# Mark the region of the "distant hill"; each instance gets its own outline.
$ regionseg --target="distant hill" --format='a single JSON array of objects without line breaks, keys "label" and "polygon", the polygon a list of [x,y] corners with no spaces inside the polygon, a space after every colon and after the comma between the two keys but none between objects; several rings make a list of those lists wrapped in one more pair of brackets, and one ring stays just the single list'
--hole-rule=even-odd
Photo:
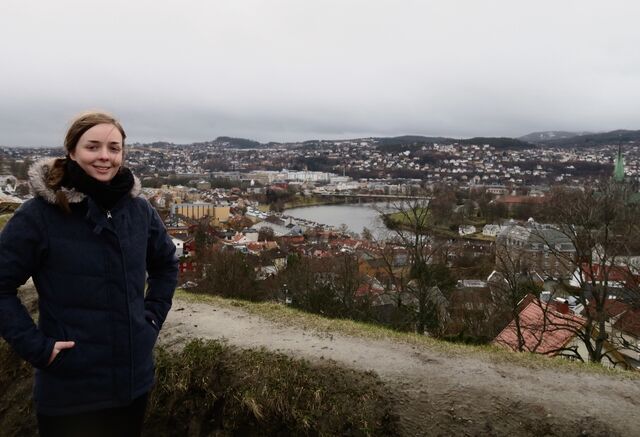
[{"label": "distant hill", "polygon": [[173,146],[175,146],[175,144],[170,142],[162,141],[157,141],[155,142],[143,144],[145,146],[155,148],[165,148]]},{"label": "distant hill", "polygon": [[534,148],[533,144],[518,139],[505,137],[476,137],[465,139],[459,139],[443,137],[407,136],[398,136],[400,137],[375,138],[379,149],[387,151],[392,151],[399,150],[404,147],[428,144],[449,144],[486,145],[490,145],[498,149],[523,149]]},{"label": "distant hill", "polygon": [[265,147],[262,143],[252,140],[241,138],[237,138],[222,136],[216,138],[215,143],[228,143],[229,146],[239,148],[256,148]]},{"label": "distant hill", "polygon": [[589,147],[601,145],[627,143],[629,142],[640,143],[640,130],[617,130],[603,133],[581,135],[573,137],[562,139],[551,140],[543,142],[543,145],[559,147]]},{"label": "distant hill", "polygon": [[458,140],[456,141],[462,144],[468,144],[483,145],[487,144],[492,146],[498,149],[526,149],[534,147],[533,144],[518,139],[506,137],[475,137],[468,139]]},{"label": "distant hill", "polygon": [[387,146],[418,144],[446,143],[456,141],[451,138],[441,137],[432,137],[418,136],[404,135],[406,136],[390,137],[378,137],[373,139],[380,145]]},{"label": "distant hill", "polygon": [[[593,133],[562,131],[544,131],[531,133],[518,138],[502,137],[484,137],[462,138],[438,137],[414,135],[407,135],[392,137],[370,137],[358,139],[342,140],[308,140],[294,143],[278,142],[261,143],[251,139],[222,136],[218,137],[212,142],[192,144],[214,144],[243,149],[278,147],[289,147],[302,144],[306,149],[333,143],[348,141],[374,141],[380,150],[391,152],[416,149],[425,145],[442,144],[489,145],[499,150],[518,150],[534,148],[538,145],[560,147],[585,147],[632,142],[640,144],[640,130],[616,130],[611,132]],[[159,141],[143,145],[155,147],[170,147],[176,144]]]},{"label": "distant hill", "polygon": [[265,146],[269,148],[282,147],[286,145],[287,143],[271,141],[265,144]]},{"label": "distant hill", "polygon": [[522,136],[518,138],[519,140],[535,144],[550,141],[567,139],[578,136],[592,134],[592,132],[588,132],[584,131],[580,132],[560,131],[542,131],[540,132],[535,132]]}]

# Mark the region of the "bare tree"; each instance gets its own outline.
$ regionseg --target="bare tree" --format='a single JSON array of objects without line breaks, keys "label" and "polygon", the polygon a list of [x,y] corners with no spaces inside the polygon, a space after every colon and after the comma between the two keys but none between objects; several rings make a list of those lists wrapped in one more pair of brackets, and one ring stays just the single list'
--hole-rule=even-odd
[{"label": "bare tree", "polygon": [[306,309],[306,302],[310,301],[309,297],[315,288],[319,285],[314,274],[313,260],[309,257],[298,254],[293,254],[288,257],[287,268],[281,275],[282,281],[287,284],[288,290],[291,294],[294,306],[302,307]]},{"label": "bare tree", "polygon": [[199,285],[201,291],[228,297],[239,298],[251,300],[260,300],[264,298],[263,291],[256,286],[256,277],[254,267],[251,265],[247,256],[233,249],[225,248],[221,248],[210,253],[209,263],[205,267],[205,276]]},{"label": "bare tree", "polygon": [[[507,333],[502,329],[497,341],[506,343],[517,352],[528,352],[555,355],[559,354],[583,360],[572,341],[554,348],[553,341],[544,341],[559,331],[564,335],[574,336],[582,327],[582,318],[569,314],[568,303],[562,310],[554,299],[556,290],[549,292],[544,300],[538,297],[542,289],[542,279],[530,266],[531,257],[526,247],[510,248],[505,247],[500,240],[509,234],[499,236],[496,251],[496,269],[489,279],[496,319],[501,321]],[[515,342],[509,335],[515,336]]]},{"label": "bare tree", "polygon": [[526,258],[521,249],[509,250],[499,240],[505,236],[499,236],[496,251],[496,269],[490,278],[489,284],[495,311],[494,315],[498,320],[502,319],[502,326],[513,320],[517,342],[517,350],[521,352],[526,350],[524,335],[524,330],[528,328],[523,324],[520,317],[523,299],[529,294],[537,295],[540,290],[534,282],[529,272]]},{"label": "bare tree", "polygon": [[332,258],[331,262],[332,282],[332,287],[337,301],[341,307],[341,311],[344,316],[354,318],[361,318],[364,309],[361,304],[363,300],[357,295],[357,291],[363,281],[363,278],[359,271],[358,264],[358,259],[354,254],[348,253],[340,253]]},{"label": "bare tree", "polygon": [[287,284],[287,289],[291,294],[293,305],[309,311],[333,317],[345,317],[357,319],[365,319],[369,316],[366,298],[359,297],[357,292],[364,279],[359,271],[357,257],[350,253],[341,253],[329,258],[314,258],[307,256],[295,255],[291,257],[286,270],[283,272],[281,280]]},{"label": "bare tree", "polygon": [[383,212],[383,221],[393,232],[395,245],[403,248],[408,256],[407,269],[395,269],[387,258],[388,273],[399,294],[399,299],[414,307],[416,316],[415,324],[417,332],[423,334],[426,330],[435,335],[442,333],[447,313],[447,293],[455,283],[446,264],[446,259],[441,256],[447,246],[447,241],[436,242],[430,199],[418,196],[414,199],[396,202],[389,211]]},{"label": "bare tree", "polygon": [[616,339],[610,336],[607,308],[613,299],[635,306],[640,305],[640,292],[638,286],[639,269],[634,261],[640,253],[640,204],[637,193],[632,192],[629,185],[610,181],[601,181],[595,185],[586,187],[582,190],[556,189],[552,194],[546,211],[548,219],[557,224],[557,229],[570,240],[575,249],[574,256],[553,244],[548,244],[548,250],[573,272],[570,283],[575,287],[576,299],[585,309],[582,314],[585,319],[585,325],[575,331],[584,345],[590,361],[599,362],[625,346],[612,344]]}]

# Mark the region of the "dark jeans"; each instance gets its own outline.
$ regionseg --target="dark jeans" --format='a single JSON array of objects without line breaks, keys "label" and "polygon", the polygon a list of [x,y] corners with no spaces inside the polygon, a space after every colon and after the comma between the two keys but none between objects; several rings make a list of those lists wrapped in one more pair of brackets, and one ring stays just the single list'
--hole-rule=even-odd
[{"label": "dark jeans", "polygon": [[113,408],[61,416],[47,416],[39,414],[37,416],[40,437],[140,437],[148,398],[148,393],[134,400],[129,406]]}]

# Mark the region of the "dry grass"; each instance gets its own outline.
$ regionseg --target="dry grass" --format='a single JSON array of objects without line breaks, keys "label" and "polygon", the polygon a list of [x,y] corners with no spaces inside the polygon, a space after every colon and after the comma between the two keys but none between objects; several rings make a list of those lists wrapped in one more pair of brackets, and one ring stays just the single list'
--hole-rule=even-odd
[{"label": "dry grass", "polygon": [[145,435],[162,435],[164,429],[172,429],[172,435],[233,435],[252,436],[275,435],[315,436],[349,435],[354,436],[393,436],[397,427],[397,419],[391,412],[390,396],[375,375],[341,368],[330,364],[312,366],[309,362],[262,350],[241,350],[216,341],[193,340],[179,354],[171,354],[160,348],[157,355],[157,385],[150,402],[151,410],[146,422]]},{"label": "dry grass", "polygon": [[0,217],[0,231],[5,226],[8,221],[13,215],[14,214],[1,214]]}]

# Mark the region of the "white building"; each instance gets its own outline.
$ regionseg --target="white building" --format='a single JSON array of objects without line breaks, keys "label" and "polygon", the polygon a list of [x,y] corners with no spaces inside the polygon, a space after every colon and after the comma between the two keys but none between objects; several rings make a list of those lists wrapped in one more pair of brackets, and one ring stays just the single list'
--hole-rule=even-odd
[{"label": "white building", "polygon": [[465,225],[459,227],[459,235],[464,236],[466,235],[470,235],[476,233],[476,227],[472,225]]},{"label": "white building", "polygon": [[172,241],[176,248],[176,257],[181,258],[184,254],[184,242],[181,240],[176,238],[172,238]]},{"label": "white building", "polygon": [[497,236],[501,231],[503,227],[500,225],[492,224],[488,224],[483,227],[482,235],[490,237],[497,237]]}]

